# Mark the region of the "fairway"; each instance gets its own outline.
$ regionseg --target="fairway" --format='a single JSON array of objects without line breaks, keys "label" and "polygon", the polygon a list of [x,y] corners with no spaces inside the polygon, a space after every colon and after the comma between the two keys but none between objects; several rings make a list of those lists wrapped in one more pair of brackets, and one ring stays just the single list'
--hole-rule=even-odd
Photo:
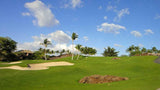
[{"label": "fairway", "polygon": [[[71,57],[64,58],[53,60],[47,60],[49,61],[41,60],[24,60],[20,63],[15,64],[13,65],[18,65],[23,67],[27,67],[27,65],[26,64],[51,62],[64,61],[72,63],[74,63],[74,65],[70,66],[63,66],[49,67],[49,69],[43,70],[39,70],[31,71],[33,70],[24,71],[18,70],[4,69],[0,69],[0,90],[155,90],[159,88],[160,88],[160,64],[154,63],[154,60],[158,57],[156,56],[135,56],[133,57],[120,57],[120,59],[116,60],[112,60],[112,57],[87,57],[89,58],[82,57],[81,56],[79,60],[71,60]],[[90,76],[91,75],[110,75],[122,77],[128,77],[129,79],[130,80],[109,83],[99,84],[82,84],[78,83],[80,79],[86,76]],[[4,62],[0,62],[0,67],[11,66],[13,66],[10,64],[1,64]]]}]

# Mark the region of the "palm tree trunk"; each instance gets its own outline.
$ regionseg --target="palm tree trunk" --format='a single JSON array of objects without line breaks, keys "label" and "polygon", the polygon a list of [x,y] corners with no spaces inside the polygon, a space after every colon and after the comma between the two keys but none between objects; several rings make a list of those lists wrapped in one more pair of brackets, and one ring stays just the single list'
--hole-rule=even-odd
[{"label": "palm tree trunk", "polygon": [[47,60],[46,57],[46,46],[45,49],[45,60]]},{"label": "palm tree trunk", "polygon": [[73,41],[72,39],[72,47],[73,51],[72,54],[72,59],[73,61],[74,53],[73,55],[74,51],[74,47],[73,44],[74,46]]},{"label": "palm tree trunk", "polygon": [[78,54],[77,60],[78,60],[80,55]]}]

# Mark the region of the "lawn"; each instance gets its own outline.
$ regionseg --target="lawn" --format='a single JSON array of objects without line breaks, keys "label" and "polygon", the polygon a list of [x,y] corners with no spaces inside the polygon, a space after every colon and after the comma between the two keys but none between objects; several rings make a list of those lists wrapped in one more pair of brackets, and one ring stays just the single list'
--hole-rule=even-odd
[{"label": "lawn", "polygon": [[[122,56],[120,60],[114,60],[113,61],[111,57],[91,57],[85,58],[81,57],[80,60],[71,60],[71,57],[64,58],[55,60],[50,60],[46,61],[42,60],[23,60],[22,63],[15,65],[19,65],[25,67],[27,63],[36,63],[49,62],[62,61],[66,61],[76,64],[72,66],[64,66],[50,67],[50,68],[46,70],[28,71],[12,70],[8,69],[0,69],[0,90],[155,90],[160,87],[160,64],[154,63],[153,61],[158,57],[154,56],[137,56],[135,57],[123,57]],[[128,77],[129,79],[130,80],[109,83],[99,84],[82,84],[78,83],[79,80],[85,76],[96,75],[94,74],[105,75],[110,75],[124,77]],[[7,66],[12,66],[10,65],[5,65],[0,62],[0,67]]]}]

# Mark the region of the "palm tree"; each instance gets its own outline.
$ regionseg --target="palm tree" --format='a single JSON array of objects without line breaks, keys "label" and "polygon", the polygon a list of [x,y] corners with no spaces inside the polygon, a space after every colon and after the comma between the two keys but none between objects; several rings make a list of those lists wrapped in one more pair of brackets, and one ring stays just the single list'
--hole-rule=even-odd
[{"label": "palm tree", "polygon": [[63,49],[60,53],[61,56],[65,51],[65,49]]},{"label": "palm tree", "polygon": [[51,54],[54,54],[55,53],[54,50],[51,50]]},{"label": "palm tree", "polygon": [[131,53],[135,48],[135,46],[134,45],[130,46],[127,50],[127,52]]},{"label": "palm tree", "polygon": [[143,47],[141,51],[142,53],[146,53],[147,49]]},{"label": "palm tree", "polygon": [[40,45],[44,45],[45,47],[44,51],[45,55],[45,60],[47,60],[46,55],[46,49],[48,45],[52,45],[51,44],[50,40],[49,42],[48,39],[45,39],[42,44],[41,42]]},{"label": "palm tree", "polygon": [[[79,51],[80,51],[80,50],[82,46],[83,45],[78,44],[78,46],[77,44],[75,48]],[[77,61],[79,57],[79,53],[77,59]]]},{"label": "palm tree", "polygon": [[135,51],[140,51],[140,47],[138,46],[136,46],[134,47]]},{"label": "palm tree", "polygon": [[77,34],[73,32],[72,35],[71,39],[72,37],[72,48],[73,50],[72,55],[72,59],[73,61],[74,53],[73,55],[74,51],[74,45],[73,47],[74,43],[74,40],[79,37],[78,36]]},{"label": "palm tree", "polygon": [[118,52],[119,54],[118,50],[117,53],[114,48],[109,47],[107,48],[103,48],[105,49],[102,55],[106,57],[109,56],[110,57],[114,56],[118,56]]},{"label": "palm tree", "polygon": [[71,53],[68,49],[67,52],[66,50],[67,54],[71,54]]},{"label": "palm tree", "polygon": [[58,50],[56,51],[54,52],[58,54],[59,54],[59,50]]},{"label": "palm tree", "polygon": [[157,48],[156,47],[152,47],[152,51],[155,53],[157,53]]},{"label": "palm tree", "polygon": [[148,48],[147,53],[153,53],[153,52],[150,48],[149,50]]}]

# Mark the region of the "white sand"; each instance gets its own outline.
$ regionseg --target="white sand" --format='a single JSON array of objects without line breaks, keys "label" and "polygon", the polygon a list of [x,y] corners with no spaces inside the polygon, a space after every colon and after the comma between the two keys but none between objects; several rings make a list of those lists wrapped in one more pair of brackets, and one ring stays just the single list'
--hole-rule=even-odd
[{"label": "white sand", "polygon": [[4,63],[1,64],[15,64],[22,63],[22,61],[17,61],[16,62]]},{"label": "white sand", "polygon": [[22,70],[42,70],[47,69],[51,66],[66,66],[75,65],[73,63],[65,62],[66,61],[63,61],[59,62],[49,62],[45,63],[33,64],[28,64],[32,67],[28,68],[30,67],[22,67],[14,65],[15,66],[4,67],[0,67],[0,69],[9,69]]}]

